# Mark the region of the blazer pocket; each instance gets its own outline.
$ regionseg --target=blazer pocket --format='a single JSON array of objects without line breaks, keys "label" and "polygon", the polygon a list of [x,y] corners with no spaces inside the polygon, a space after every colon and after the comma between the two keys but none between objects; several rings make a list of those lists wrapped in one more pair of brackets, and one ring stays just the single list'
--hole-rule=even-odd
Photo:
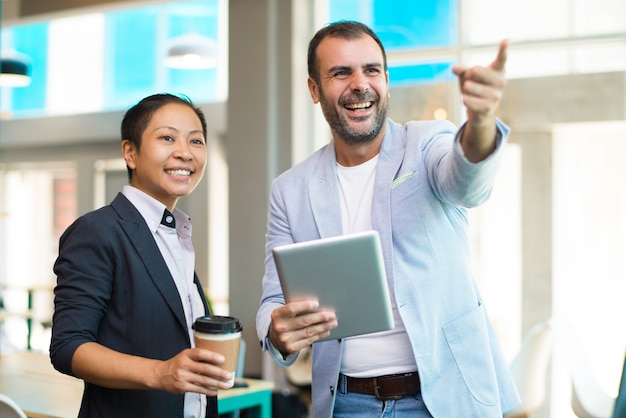
[{"label": "blazer pocket", "polygon": [[490,341],[486,323],[484,309],[481,305],[468,313],[444,326],[443,331],[455,361],[468,389],[474,398],[482,404],[491,406],[496,404],[498,391],[496,374],[491,355]]},{"label": "blazer pocket", "polygon": [[423,185],[416,172],[412,172],[401,175],[392,182],[391,187],[392,204],[395,203],[400,202],[405,199],[405,198],[414,194],[419,193],[419,189]]}]

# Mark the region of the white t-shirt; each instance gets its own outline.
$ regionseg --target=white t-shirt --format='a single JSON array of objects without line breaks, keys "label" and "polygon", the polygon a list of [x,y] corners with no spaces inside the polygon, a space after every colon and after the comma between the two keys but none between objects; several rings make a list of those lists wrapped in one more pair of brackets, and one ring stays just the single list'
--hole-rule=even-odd
[{"label": "white t-shirt", "polygon": [[[354,377],[370,377],[416,371],[417,367],[410,343],[403,323],[399,315],[395,299],[391,294],[391,302],[395,326],[392,330],[352,337],[344,338],[344,348],[340,370],[343,374]],[[346,167],[337,164],[343,229],[344,234],[356,233],[371,230],[371,211],[374,187],[375,173],[378,160],[378,156],[358,166]]]}]

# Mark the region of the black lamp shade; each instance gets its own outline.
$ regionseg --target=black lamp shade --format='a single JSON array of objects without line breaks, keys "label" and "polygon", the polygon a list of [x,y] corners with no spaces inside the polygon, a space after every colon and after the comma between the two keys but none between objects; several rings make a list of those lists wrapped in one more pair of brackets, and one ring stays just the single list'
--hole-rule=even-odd
[{"label": "black lamp shade", "polygon": [[30,67],[29,62],[18,58],[8,57],[0,57],[0,86],[19,87],[27,86],[30,82]]},{"label": "black lamp shade", "polygon": [[0,73],[6,74],[29,75],[29,68],[26,62],[11,58],[2,58],[0,62]]}]

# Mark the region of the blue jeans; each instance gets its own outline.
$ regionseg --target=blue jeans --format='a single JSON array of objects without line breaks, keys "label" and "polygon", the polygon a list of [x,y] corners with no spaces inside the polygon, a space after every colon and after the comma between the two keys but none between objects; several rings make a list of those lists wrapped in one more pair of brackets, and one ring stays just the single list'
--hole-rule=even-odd
[{"label": "blue jeans", "polygon": [[346,385],[344,376],[340,375],[337,393],[334,408],[333,418],[433,418],[427,409],[421,397],[421,393],[396,400],[379,400],[375,396],[349,392],[345,390]]}]

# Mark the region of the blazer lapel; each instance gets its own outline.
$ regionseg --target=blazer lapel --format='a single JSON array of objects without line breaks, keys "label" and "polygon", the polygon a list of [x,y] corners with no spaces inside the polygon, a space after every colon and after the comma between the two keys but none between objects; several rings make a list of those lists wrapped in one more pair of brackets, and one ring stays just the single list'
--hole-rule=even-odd
[{"label": "blazer lapel", "polygon": [[[406,139],[396,124],[392,123],[388,121],[385,135],[382,143],[377,165],[374,189],[374,198],[372,204],[372,211],[371,215],[372,227],[379,232],[383,254],[387,272],[392,272],[392,259],[393,253],[391,213],[391,186],[401,166],[404,159],[405,151],[404,143]],[[394,287],[392,274],[388,273],[388,279],[391,293],[394,291]]]},{"label": "blazer lapel", "polygon": [[372,220],[374,229],[387,231],[391,230],[390,208],[391,194],[391,187],[404,159],[405,151],[404,143],[406,139],[398,126],[388,121],[385,135],[382,142],[377,165],[374,189],[374,197],[372,211]]},{"label": "blazer lapel", "polygon": [[336,236],[343,234],[337,177],[336,160],[334,148],[332,141],[324,150],[321,156],[318,166],[309,182],[309,189],[310,203],[319,234],[321,238]]},{"label": "blazer lapel", "polygon": [[147,270],[155,286],[159,291],[170,309],[182,327],[186,330],[187,328],[183,307],[174,281],[154,239],[142,216],[132,204],[120,193],[111,204],[116,210],[121,217],[120,224],[135,248],[139,257]]}]

